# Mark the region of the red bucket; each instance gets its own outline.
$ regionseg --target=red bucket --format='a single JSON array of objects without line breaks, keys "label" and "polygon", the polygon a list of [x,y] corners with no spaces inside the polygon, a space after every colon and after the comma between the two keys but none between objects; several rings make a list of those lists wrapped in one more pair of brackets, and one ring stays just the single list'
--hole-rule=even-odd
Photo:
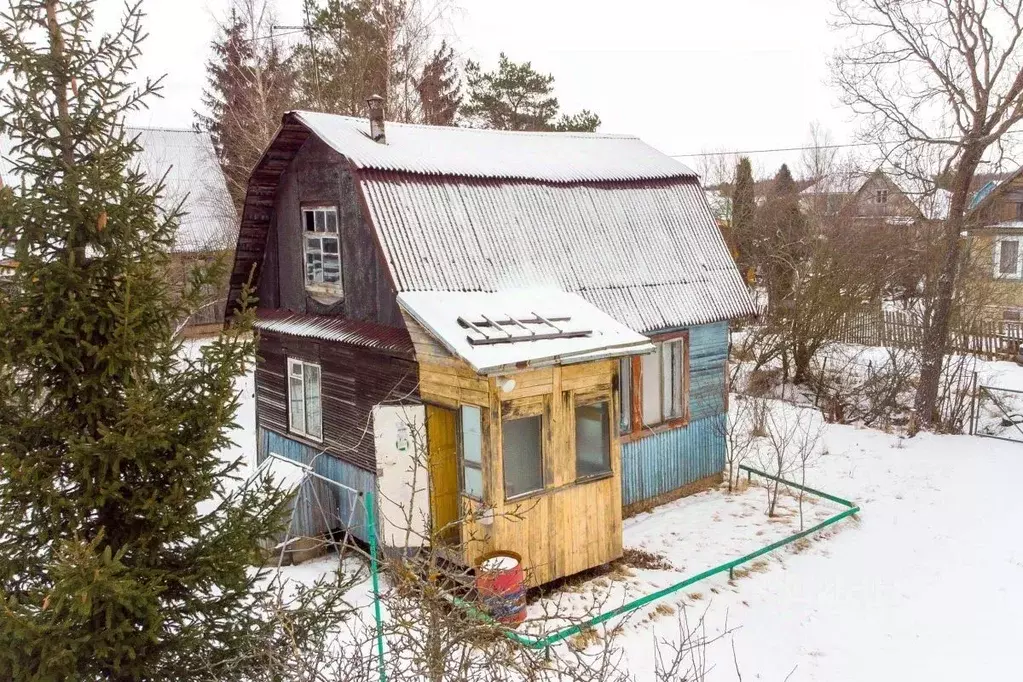
[{"label": "red bucket", "polygon": [[513,552],[496,552],[482,556],[477,565],[476,574],[476,587],[480,598],[488,614],[502,624],[516,626],[526,619],[526,589],[521,557]]}]

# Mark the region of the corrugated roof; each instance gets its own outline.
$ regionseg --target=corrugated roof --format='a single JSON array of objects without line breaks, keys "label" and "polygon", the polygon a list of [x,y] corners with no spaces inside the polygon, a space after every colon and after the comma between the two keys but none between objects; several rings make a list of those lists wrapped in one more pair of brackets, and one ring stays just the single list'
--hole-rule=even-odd
[{"label": "corrugated roof", "polygon": [[284,311],[260,309],[254,327],[259,330],[292,336],[324,340],[377,351],[387,354],[410,359],[414,358],[414,348],[406,329],[331,316],[323,316],[295,313]]},{"label": "corrugated roof", "polygon": [[[626,356],[654,351],[648,338],[633,331],[576,294],[546,289],[517,289],[497,292],[405,292],[398,295],[398,303],[452,353],[465,361],[480,374],[493,374],[522,368]],[[483,336],[459,322],[460,318],[471,323],[496,322],[499,329],[489,326]],[[558,332],[580,335],[533,340],[530,335]],[[500,343],[478,344],[480,338],[505,338],[509,340]]]},{"label": "corrugated roof", "polygon": [[473,178],[493,178],[535,180],[559,183],[587,181],[620,181],[697,176],[687,166],[659,152],[636,137],[595,133],[515,132],[392,123],[386,123],[387,144],[376,143],[369,136],[368,119],[302,111],[290,113],[327,144],[346,157],[358,168],[433,175],[448,175]]},{"label": "corrugated roof", "polygon": [[748,315],[754,312],[753,303],[711,215],[705,196],[696,179],[568,185],[427,177],[365,170],[360,174],[362,188],[388,264],[399,291],[497,291],[506,289],[546,287],[574,292],[620,322],[639,332],[676,328]]},{"label": "corrugated roof", "polygon": [[[139,158],[139,166],[152,180],[166,175],[163,206],[171,207],[184,200],[183,210],[187,213],[181,219],[175,244],[175,251],[198,251],[232,249],[237,239],[237,216],[209,134],[188,130],[181,130],[128,127],[128,134],[138,134],[142,151]],[[5,136],[0,139],[0,180],[15,187],[19,181],[10,161],[12,141]]]}]

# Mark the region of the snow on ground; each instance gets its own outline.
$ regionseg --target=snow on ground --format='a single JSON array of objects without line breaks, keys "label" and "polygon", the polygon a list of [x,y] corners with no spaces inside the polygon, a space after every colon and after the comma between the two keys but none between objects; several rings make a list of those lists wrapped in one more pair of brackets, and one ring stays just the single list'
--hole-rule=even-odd
[{"label": "snow on ground", "polygon": [[[690,624],[703,617],[708,636],[730,629],[730,635],[709,645],[706,653],[710,680],[736,680],[732,644],[744,680],[816,680],[831,681],[1015,679],[1018,675],[1019,616],[1023,611],[1023,548],[1018,527],[1023,511],[1017,482],[1023,479],[1023,444],[970,436],[919,435],[911,440],[869,429],[829,424],[824,427],[824,455],[808,473],[807,484],[855,502],[863,508],[857,520],[843,520],[809,542],[775,551],[730,584],[727,574],[709,578],[663,600],[675,610],[684,604]],[[533,616],[553,599],[578,617],[589,608],[609,608],[750,551],[799,529],[792,498],[783,498],[782,521],[766,520],[764,490],[753,488],[736,495],[714,490],[668,504],[624,522],[624,546],[664,555],[672,569],[626,568],[571,585],[531,606]],[[678,615],[655,610],[656,603],[627,618],[618,639],[628,671],[637,680],[653,680],[654,640],[678,640]],[[255,454],[251,374],[238,384],[244,395],[232,456]],[[978,364],[982,384],[1023,390],[1023,369],[1007,362]],[[281,570],[283,578],[307,583],[338,568],[336,555]],[[807,525],[842,509],[830,502],[806,503]],[[367,580],[348,593],[350,602],[372,608]],[[790,410],[794,407],[776,402],[777,409]]]}]

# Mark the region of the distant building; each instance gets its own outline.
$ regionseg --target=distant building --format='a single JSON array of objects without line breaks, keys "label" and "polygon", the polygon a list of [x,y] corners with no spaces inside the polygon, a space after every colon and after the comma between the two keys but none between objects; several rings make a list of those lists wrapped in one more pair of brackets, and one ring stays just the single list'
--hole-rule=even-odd
[{"label": "distant building", "polygon": [[[166,209],[182,203],[183,213],[172,252],[172,263],[168,276],[175,283],[184,285],[191,265],[222,255],[229,266],[237,234],[237,217],[209,134],[188,129],[128,128],[128,134],[137,134],[142,151],[138,160],[139,166],[151,180],[164,178],[165,188],[161,205]],[[188,320],[188,332],[193,334],[219,328],[223,321],[227,282],[222,288],[210,291],[209,302]],[[19,181],[10,163],[11,141],[3,137],[0,141],[0,183],[16,187]],[[0,277],[17,265],[9,257],[0,262]]]},{"label": "distant building", "polygon": [[979,188],[970,201],[969,235],[973,249],[978,253],[982,271],[991,281],[997,295],[999,317],[1006,321],[1023,321],[1023,167],[1016,172],[1001,180],[990,180]]},{"label": "distant building", "polygon": [[944,189],[877,169],[871,173],[841,171],[828,175],[801,191],[800,196],[804,210],[817,212],[823,215],[894,225],[910,225],[923,222],[944,220],[947,216],[951,193]]}]

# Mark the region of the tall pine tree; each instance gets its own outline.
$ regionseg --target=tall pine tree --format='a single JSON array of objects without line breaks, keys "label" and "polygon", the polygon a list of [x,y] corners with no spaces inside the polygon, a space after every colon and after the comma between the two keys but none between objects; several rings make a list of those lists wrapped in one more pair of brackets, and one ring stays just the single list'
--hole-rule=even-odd
[{"label": "tall pine tree", "polygon": [[[172,331],[182,309],[163,275],[181,208],[164,205],[163,186],[135,169],[139,145],[123,128],[123,118],[159,90],[158,82],[132,87],[131,68],[140,55],[141,17],[138,4],[128,7],[119,31],[96,39],[92,0],[17,0],[0,19],[0,46],[7,85],[0,98],[3,131],[14,142],[10,160],[20,183],[4,196],[1,242],[15,245],[19,265],[11,288],[0,291],[0,510],[0,680],[256,680],[260,651],[274,648],[274,624],[261,607],[272,596],[261,589],[263,574],[250,569],[260,538],[276,530],[282,494],[262,487],[228,491],[227,481],[239,472],[240,461],[222,462],[216,452],[228,445],[238,398],[234,383],[254,351],[243,324],[188,359]],[[209,273],[194,273],[194,290]]]},{"label": "tall pine tree", "polygon": [[592,132],[600,125],[599,116],[587,110],[571,115],[559,115],[559,104],[554,92],[554,79],[552,75],[537,72],[529,62],[519,63],[513,62],[502,52],[495,72],[484,72],[478,63],[469,61],[466,66],[468,98],[463,107],[463,113],[473,125],[485,128],[519,131],[549,131],[554,130]]}]

